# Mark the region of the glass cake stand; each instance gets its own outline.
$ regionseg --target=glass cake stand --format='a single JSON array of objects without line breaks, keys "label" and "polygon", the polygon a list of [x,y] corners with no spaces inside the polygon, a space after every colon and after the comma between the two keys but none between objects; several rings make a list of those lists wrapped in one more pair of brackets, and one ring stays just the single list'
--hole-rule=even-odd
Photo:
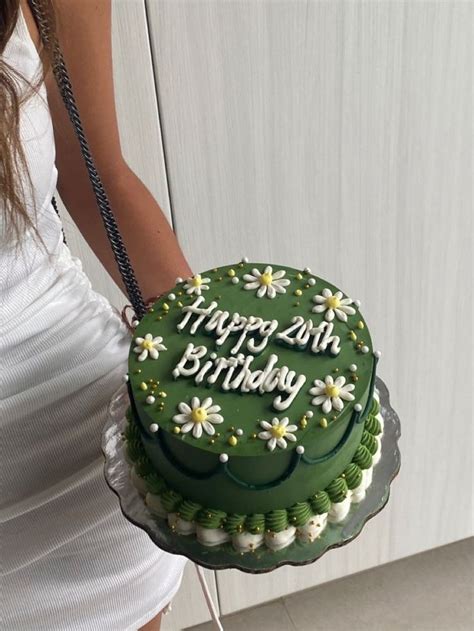
[{"label": "glass cake stand", "polygon": [[107,420],[102,435],[102,447],[105,457],[105,477],[109,486],[118,496],[122,513],[131,523],[145,531],[156,545],[164,551],[186,557],[198,565],[214,570],[233,568],[254,574],[268,572],[284,565],[298,566],[313,563],[330,549],[345,545],[359,535],[366,522],[382,510],[388,501],[391,483],[400,469],[400,452],[397,444],[400,434],[400,419],[390,405],[388,389],[381,379],[377,377],[376,386],[379,393],[381,409],[384,420],[384,431],[382,439],[382,457],[373,470],[373,479],[364,499],[360,504],[353,504],[346,519],[340,524],[328,523],[321,536],[311,543],[301,543],[297,540],[285,549],[273,551],[263,546],[252,552],[242,553],[235,551],[230,543],[214,547],[205,547],[193,536],[185,536],[174,533],[165,520],[153,517],[129,477],[130,466],[124,458],[124,433],[126,422],[125,413],[128,406],[128,394],[125,386],[121,387],[114,396],[109,407]]}]

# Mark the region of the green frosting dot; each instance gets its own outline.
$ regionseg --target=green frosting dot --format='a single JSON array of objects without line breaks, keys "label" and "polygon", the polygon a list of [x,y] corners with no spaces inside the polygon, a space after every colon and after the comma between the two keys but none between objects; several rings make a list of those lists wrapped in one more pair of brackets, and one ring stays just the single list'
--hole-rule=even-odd
[{"label": "green frosting dot", "polygon": [[380,406],[378,402],[374,397],[372,400],[372,402],[369,414],[375,416],[379,413],[380,409]]},{"label": "green frosting dot", "polygon": [[170,489],[164,491],[161,495],[161,502],[164,509],[169,513],[176,512],[179,506],[183,500],[182,496],[178,493]]},{"label": "green frosting dot", "polygon": [[149,492],[156,495],[159,495],[166,490],[166,484],[163,478],[155,472],[151,472],[145,477],[146,487]]},{"label": "green frosting dot", "polygon": [[373,456],[377,450],[377,446],[378,448],[377,442],[375,438],[372,434],[365,430],[364,431],[361,440],[361,444],[365,446]]},{"label": "green frosting dot", "polygon": [[153,472],[153,466],[151,462],[146,455],[141,455],[136,461],[134,466],[137,474],[142,477],[145,477]]},{"label": "green frosting dot", "polygon": [[367,418],[366,422],[365,420],[365,430],[366,430],[370,433],[375,436],[380,434],[382,430],[381,429],[381,425],[379,421],[375,416],[370,415]]},{"label": "green frosting dot", "polygon": [[353,458],[353,462],[358,465],[362,469],[367,469],[371,467],[372,463],[372,456],[368,449],[363,445],[361,443],[357,449]]},{"label": "green frosting dot", "polygon": [[234,534],[239,533],[243,531],[246,518],[246,515],[236,514],[228,514],[224,522],[224,528],[226,532],[230,534]]},{"label": "green frosting dot", "polygon": [[307,523],[312,515],[311,505],[307,502],[297,502],[287,510],[288,516],[288,522],[292,525],[296,527],[302,526]]},{"label": "green frosting dot", "polygon": [[126,426],[125,431],[124,433],[127,440],[129,440],[140,439],[140,432],[139,428],[135,422],[133,421],[129,421]]},{"label": "green frosting dot", "polygon": [[288,526],[288,515],[286,509],[275,509],[265,514],[265,525],[266,529],[275,532],[279,532],[285,530]]},{"label": "green frosting dot", "polygon": [[346,482],[349,489],[353,489],[357,488],[360,484],[362,480],[362,472],[359,466],[354,463],[350,463],[343,472],[344,478]]},{"label": "green frosting dot", "polygon": [[203,508],[197,513],[195,518],[197,523],[201,526],[205,528],[211,529],[215,529],[221,527],[226,516],[225,512],[214,509]]},{"label": "green frosting dot", "polygon": [[337,503],[342,502],[345,498],[347,494],[348,488],[346,482],[343,478],[339,477],[329,484],[326,490],[332,502]]},{"label": "green frosting dot", "polygon": [[245,529],[249,531],[250,533],[255,534],[263,534],[265,530],[265,516],[262,514],[252,514],[248,515],[245,521]]},{"label": "green frosting dot", "polygon": [[178,511],[181,518],[186,521],[192,521],[196,519],[197,514],[202,508],[202,506],[190,500],[185,500],[178,506]]},{"label": "green frosting dot", "polygon": [[309,502],[313,513],[317,515],[321,515],[329,512],[331,504],[330,498],[326,492],[321,490],[317,492],[310,498]]},{"label": "green frosting dot", "polygon": [[133,439],[127,442],[126,447],[126,451],[128,456],[134,463],[139,457],[144,455],[144,449],[141,440],[137,439]]}]

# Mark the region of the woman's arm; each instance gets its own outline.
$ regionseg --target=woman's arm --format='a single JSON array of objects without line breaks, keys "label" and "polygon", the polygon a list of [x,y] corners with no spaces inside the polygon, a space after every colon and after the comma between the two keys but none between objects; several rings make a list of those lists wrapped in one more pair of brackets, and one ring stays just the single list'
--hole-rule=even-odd
[{"label": "woman's arm", "polygon": [[[111,0],[56,0],[58,36],[69,71],[81,117],[96,165],[109,198],[139,283],[145,298],[161,294],[173,285],[177,276],[189,276],[191,271],[181,251],[176,238],[158,204],[144,185],[128,166],[123,157],[120,144],[114,98],[111,45]],[[51,72],[46,81],[56,140],[59,193],[74,220],[95,253],[118,284],[123,286],[106,236],[74,133]]]}]

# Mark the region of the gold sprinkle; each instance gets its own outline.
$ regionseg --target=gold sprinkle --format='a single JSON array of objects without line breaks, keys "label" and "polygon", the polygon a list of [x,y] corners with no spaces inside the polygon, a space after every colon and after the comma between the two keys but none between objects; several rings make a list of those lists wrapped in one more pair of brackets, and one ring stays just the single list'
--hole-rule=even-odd
[{"label": "gold sprinkle", "polygon": [[357,375],[353,374],[351,378],[352,378],[352,381],[356,382],[360,379],[359,378]]},{"label": "gold sprinkle", "polygon": [[238,442],[237,438],[234,436],[230,436],[228,440],[228,444],[232,446],[236,446]]},{"label": "gold sprinkle", "polygon": [[357,336],[355,332],[352,329],[349,333],[349,336],[352,341],[356,341],[357,340]]},{"label": "gold sprinkle", "polygon": [[167,397],[167,393],[163,391],[160,391],[158,394],[160,397],[165,398]]},{"label": "gold sprinkle", "polygon": [[304,286],[306,289],[310,288],[310,286],[307,282]]},{"label": "gold sprinkle", "polygon": [[150,308],[149,311],[150,313],[154,313],[154,308]]},{"label": "gold sprinkle", "polygon": [[141,382],[139,387],[140,387],[141,390],[146,391],[148,388],[147,384],[145,382]]},{"label": "gold sprinkle", "polygon": [[173,433],[178,434],[182,431],[181,430],[179,426],[178,428],[177,426],[173,428]]},{"label": "gold sprinkle", "polygon": [[217,277],[215,280],[218,281],[222,281],[223,277],[222,279],[222,276]]},{"label": "gold sprinkle", "polygon": [[299,426],[303,429],[307,427],[307,422],[306,417],[303,417],[300,421]]},{"label": "gold sprinkle", "polygon": [[253,439],[256,439],[257,438],[257,434],[256,433],[252,433],[250,437]]},{"label": "gold sprinkle", "polygon": [[153,379],[151,377],[148,381],[149,383],[153,383]]},{"label": "gold sprinkle", "polygon": [[296,275],[296,279],[301,280],[303,279],[303,276],[299,271]]},{"label": "gold sprinkle", "polygon": [[298,297],[302,295],[302,293],[303,293],[301,289],[297,289],[294,291],[294,295],[298,296]]},{"label": "gold sprinkle", "polygon": [[299,306],[300,304],[300,302],[298,301],[294,303],[294,306]]},{"label": "gold sprinkle", "polygon": [[243,268],[244,265],[241,261],[238,265],[239,268]]},{"label": "gold sprinkle", "polygon": [[134,374],[140,374],[142,372],[141,369],[136,369],[135,371],[134,369]]},{"label": "gold sprinkle", "polygon": [[216,435],[216,437],[220,437],[221,433],[220,435],[220,432],[218,432],[214,435]]},{"label": "gold sprinkle", "polygon": [[158,316],[156,319],[157,321],[161,321],[162,320],[162,316]]},{"label": "gold sprinkle", "polygon": [[333,415],[332,418],[334,420],[338,419],[337,418],[337,415]]},{"label": "gold sprinkle", "polygon": [[183,307],[183,303],[180,301],[179,301],[176,303],[177,307],[181,308]]},{"label": "gold sprinkle", "polygon": [[333,372],[338,373],[339,372],[339,368],[335,368],[334,367]]},{"label": "gold sprinkle", "polygon": [[326,418],[322,418],[319,423],[322,428],[327,428],[328,424],[328,422]]},{"label": "gold sprinkle", "polygon": [[221,299],[221,295],[216,295],[215,298],[216,300],[220,300]]},{"label": "gold sprinkle", "polygon": [[213,270],[211,270],[215,273],[218,272],[218,268],[213,268]]},{"label": "gold sprinkle", "polygon": [[164,311],[168,311],[170,307],[169,306],[167,303],[163,303],[162,308]]},{"label": "gold sprinkle", "polygon": [[214,439],[210,439],[209,442],[209,444],[213,445],[215,442],[215,440]]},{"label": "gold sprinkle", "polygon": [[234,269],[230,269],[229,271],[228,269],[227,275],[232,278],[233,277],[235,277],[236,273]]},{"label": "gold sprinkle", "polygon": [[358,321],[356,326],[357,326],[358,329],[364,329],[365,325],[364,325],[363,321]]},{"label": "gold sprinkle", "polygon": [[182,296],[183,294],[183,292],[182,291],[178,291],[177,294],[178,296]]}]

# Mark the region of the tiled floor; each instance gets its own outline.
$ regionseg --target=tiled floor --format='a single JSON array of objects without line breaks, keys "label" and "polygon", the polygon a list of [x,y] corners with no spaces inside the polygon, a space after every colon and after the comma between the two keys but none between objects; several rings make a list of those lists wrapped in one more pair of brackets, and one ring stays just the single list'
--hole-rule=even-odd
[{"label": "tiled floor", "polygon": [[[292,595],[252,609],[247,610],[222,618],[224,631],[396,631],[402,630],[419,631],[474,631],[473,598],[474,538],[459,542]],[[215,631],[210,622],[187,629],[190,631]]]}]

